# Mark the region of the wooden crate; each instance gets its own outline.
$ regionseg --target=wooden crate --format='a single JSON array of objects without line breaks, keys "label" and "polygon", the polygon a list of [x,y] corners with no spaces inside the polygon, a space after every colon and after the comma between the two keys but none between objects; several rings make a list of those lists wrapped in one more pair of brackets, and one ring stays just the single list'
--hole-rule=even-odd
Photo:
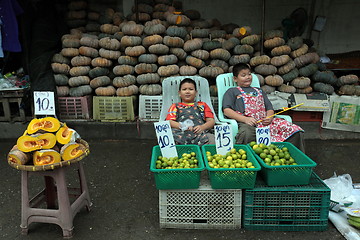
[{"label": "wooden crate", "polygon": [[287,111],[287,114],[292,117],[293,122],[297,122],[295,121],[302,122],[321,122],[323,118],[323,112],[307,111]]},{"label": "wooden crate", "polygon": [[[32,107],[29,107],[29,109],[25,109],[25,104],[23,103],[24,91],[24,90],[20,89],[22,90],[4,90],[0,91],[0,121],[5,122],[19,121],[23,121],[24,122],[32,119],[32,112]],[[31,113],[31,114],[26,112],[29,112],[30,109]]]}]

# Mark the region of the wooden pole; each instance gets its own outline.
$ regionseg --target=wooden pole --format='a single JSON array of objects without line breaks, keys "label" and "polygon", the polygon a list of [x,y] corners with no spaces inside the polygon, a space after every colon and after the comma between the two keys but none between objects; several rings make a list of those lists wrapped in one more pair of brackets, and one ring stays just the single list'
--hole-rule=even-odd
[{"label": "wooden pole", "polygon": [[264,48],[263,44],[264,38],[265,20],[265,0],[262,0],[262,13],[261,28],[261,45],[260,54],[263,55],[264,53]]},{"label": "wooden pole", "polygon": [[[301,103],[299,104],[289,108],[285,108],[284,110],[270,116],[268,116],[264,119],[269,118],[270,118],[284,112],[289,110],[300,106],[304,104],[305,103]],[[262,120],[257,121],[258,124],[260,122],[263,121],[263,118]]]},{"label": "wooden pole", "polygon": [[138,4],[138,0],[135,0],[135,9],[136,19],[136,23],[139,23],[139,17]]}]

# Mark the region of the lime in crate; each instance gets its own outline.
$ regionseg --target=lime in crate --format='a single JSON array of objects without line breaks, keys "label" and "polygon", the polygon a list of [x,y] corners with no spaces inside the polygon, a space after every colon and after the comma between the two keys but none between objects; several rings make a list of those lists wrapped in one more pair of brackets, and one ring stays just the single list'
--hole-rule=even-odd
[{"label": "lime in crate", "polygon": [[257,145],[254,141],[248,145],[257,160],[261,164],[261,169],[260,173],[261,175],[269,186],[294,185],[303,185],[308,184],[312,173],[317,164],[301,151],[292,144],[287,142],[274,142],[267,146],[263,144]]},{"label": "lime in crate", "polygon": [[234,145],[234,148],[225,156],[223,161],[222,157],[216,154],[216,145],[202,145],[202,152],[204,157],[205,165],[206,169],[207,169],[211,185],[213,189],[246,189],[253,188],[255,184],[257,173],[261,168],[255,157],[248,146],[244,145]]},{"label": "lime in crate", "polygon": [[198,145],[175,145],[179,157],[170,158],[165,160],[162,156],[160,147],[158,145],[153,147],[151,161],[150,165],[150,169],[154,174],[155,181],[157,189],[195,189],[199,188],[200,183],[201,173],[204,169],[204,165],[203,160],[200,149]]}]

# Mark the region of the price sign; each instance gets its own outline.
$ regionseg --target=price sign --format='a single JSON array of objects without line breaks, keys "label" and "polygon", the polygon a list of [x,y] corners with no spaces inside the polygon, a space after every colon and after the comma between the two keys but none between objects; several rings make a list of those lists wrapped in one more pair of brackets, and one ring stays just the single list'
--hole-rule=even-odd
[{"label": "price sign", "polygon": [[215,128],[215,136],[216,150],[217,154],[225,155],[228,152],[233,148],[233,137],[231,127],[228,125],[215,125],[214,130]]},{"label": "price sign", "polygon": [[178,156],[177,153],[174,140],[169,121],[161,121],[163,122],[158,122],[154,123],[156,133],[159,146],[163,157],[168,157],[166,158],[174,157]]},{"label": "price sign", "polygon": [[257,144],[258,144],[262,143],[266,145],[270,145],[271,144],[270,137],[270,127],[268,126],[264,127],[260,127],[256,128],[256,140]]},{"label": "price sign", "polygon": [[40,91],[38,92],[34,92],[34,101],[35,115],[55,115],[54,93],[55,92],[50,92]]}]

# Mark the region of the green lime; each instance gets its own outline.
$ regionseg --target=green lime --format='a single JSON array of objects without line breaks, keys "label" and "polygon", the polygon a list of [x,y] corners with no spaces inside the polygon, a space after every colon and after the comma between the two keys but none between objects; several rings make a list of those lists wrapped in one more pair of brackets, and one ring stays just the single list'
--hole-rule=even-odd
[{"label": "green lime", "polygon": [[259,147],[258,147],[254,149],[255,153],[259,155],[260,154],[263,152],[263,149]]}]

